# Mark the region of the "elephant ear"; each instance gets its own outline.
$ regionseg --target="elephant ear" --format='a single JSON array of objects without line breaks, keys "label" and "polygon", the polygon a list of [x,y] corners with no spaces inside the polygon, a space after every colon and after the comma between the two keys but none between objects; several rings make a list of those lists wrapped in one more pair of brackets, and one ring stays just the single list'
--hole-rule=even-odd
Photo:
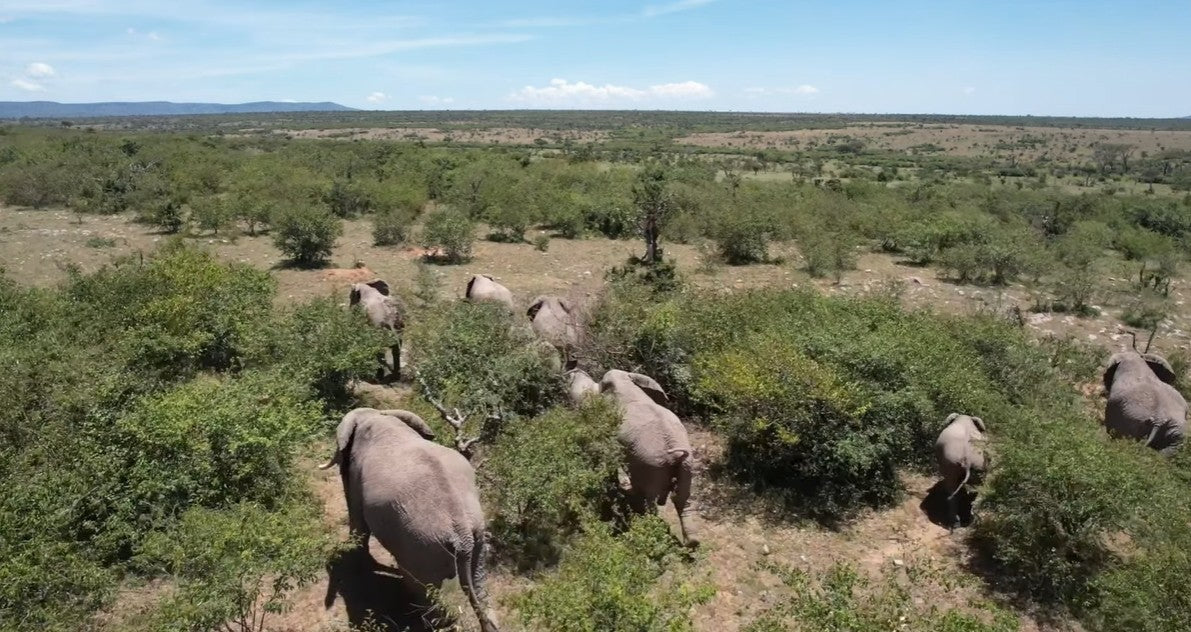
[{"label": "elephant ear", "polygon": [[357,286],[353,285],[350,292],[349,301],[349,305],[353,306],[357,305],[360,301],[361,297],[361,293]]},{"label": "elephant ear", "polygon": [[969,418],[971,418],[973,423],[977,429],[981,432],[987,432],[985,423],[982,418],[973,416]]},{"label": "elephant ear", "polygon": [[434,440],[435,434],[425,421],[418,415],[409,411],[397,409],[379,410],[381,414],[394,417],[400,420],[420,434],[424,438],[428,440]]},{"label": "elephant ear", "polygon": [[660,405],[665,406],[668,402],[668,397],[664,390],[657,381],[648,376],[637,373],[628,373],[629,378],[656,403]]},{"label": "elephant ear", "polygon": [[570,300],[566,299],[559,299],[558,302],[561,308],[568,314],[572,314],[575,310],[575,306]]},{"label": "elephant ear", "polygon": [[333,458],[319,469],[328,469],[336,464],[345,465],[350,458],[350,451],[358,424],[360,408],[347,413],[338,426],[336,433],[336,449]]},{"label": "elephant ear", "polygon": [[1142,356],[1149,367],[1160,380],[1168,384],[1172,384],[1177,380],[1177,375],[1167,360],[1161,356],[1147,353]]},{"label": "elephant ear", "polygon": [[1106,392],[1110,391],[1115,378],[1115,374],[1123,358],[1123,354],[1114,354],[1111,358],[1109,363],[1103,375],[1103,383]]},{"label": "elephant ear", "polygon": [[478,275],[473,275],[469,280],[466,286],[465,294],[465,298],[471,299],[474,285],[479,277]]},{"label": "elephant ear", "polygon": [[951,413],[945,420],[945,425],[950,425],[954,420],[961,415],[958,413]]},{"label": "elephant ear", "polygon": [[383,295],[388,296],[390,295],[390,286],[383,280],[379,279],[375,279],[366,283],[366,285],[373,287]]},{"label": "elephant ear", "polygon": [[535,319],[537,315],[543,307],[547,299],[545,296],[539,296],[532,301],[527,311],[527,316],[531,321]]}]

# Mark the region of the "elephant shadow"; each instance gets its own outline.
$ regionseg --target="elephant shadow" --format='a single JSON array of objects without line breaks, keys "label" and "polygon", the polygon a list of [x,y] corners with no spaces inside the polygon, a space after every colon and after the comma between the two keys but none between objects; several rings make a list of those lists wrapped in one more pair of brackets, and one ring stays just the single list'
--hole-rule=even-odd
[{"label": "elephant shadow", "polygon": [[[944,481],[939,480],[928,491],[919,508],[933,524],[946,528],[951,528],[948,505],[948,498],[949,492],[945,487]],[[973,504],[977,494],[965,488],[957,496],[957,510],[961,527],[969,527],[973,519]]]},{"label": "elephant shadow", "polygon": [[331,608],[337,599],[342,597],[351,627],[388,632],[431,632],[455,628],[456,622],[444,608],[428,599],[425,595],[411,589],[400,579],[400,570],[376,562],[365,550],[351,550],[335,556],[327,565],[329,579],[323,607]]}]

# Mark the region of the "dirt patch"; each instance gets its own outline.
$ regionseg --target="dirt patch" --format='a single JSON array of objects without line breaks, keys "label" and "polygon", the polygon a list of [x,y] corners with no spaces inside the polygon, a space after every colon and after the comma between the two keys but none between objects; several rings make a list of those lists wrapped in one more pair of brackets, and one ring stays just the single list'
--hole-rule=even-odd
[{"label": "dirt patch", "polygon": [[434,128],[400,127],[396,128],[344,128],[322,129],[276,129],[272,133],[295,138],[306,138],[332,140],[388,140],[438,142],[453,142],[471,144],[497,144],[520,145],[532,144],[539,139],[552,144],[560,144],[564,142],[591,143],[602,141],[608,137],[610,133],[602,131],[558,130],[531,128],[494,128],[443,130]]},{"label": "dirt patch", "polygon": [[867,148],[901,152],[938,153],[960,156],[979,156],[1008,155],[1031,161],[1045,157],[1054,160],[1091,159],[1094,145],[1101,143],[1126,144],[1135,147],[1135,158],[1143,152],[1154,153],[1166,150],[1191,150],[1191,131],[1164,131],[1005,126],[997,125],[889,123],[850,126],[834,129],[815,129],[757,132],[719,132],[697,133],[675,139],[675,143],[707,147],[737,147],[761,149],[809,149],[815,147],[826,147],[853,139],[861,140]]}]

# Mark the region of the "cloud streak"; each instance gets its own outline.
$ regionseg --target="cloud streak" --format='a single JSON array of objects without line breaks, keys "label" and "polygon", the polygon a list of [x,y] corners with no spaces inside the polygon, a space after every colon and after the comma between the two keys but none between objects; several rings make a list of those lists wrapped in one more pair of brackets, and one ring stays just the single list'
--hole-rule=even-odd
[{"label": "cloud streak", "polygon": [[704,99],[714,96],[714,92],[708,85],[694,81],[689,81],[651,85],[645,88],[637,88],[612,84],[596,85],[581,81],[573,82],[557,78],[551,80],[546,87],[526,86],[510,95],[510,100],[523,103],[542,105],[571,105],[619,103],[649,101],[683,101]]},{"label": "cloud streak", "polygon": [[36,82],[21,78],[18,78],[11,81],[10,85],[25,91],[36,92],[44,91],[44,86]]},{"label": "cloud streak", "polygon": [[667,4],[646,6],[641,12],[641,16],[647,18],[670,14],[697,8],[710,4],[717,0],[679,0]]}]

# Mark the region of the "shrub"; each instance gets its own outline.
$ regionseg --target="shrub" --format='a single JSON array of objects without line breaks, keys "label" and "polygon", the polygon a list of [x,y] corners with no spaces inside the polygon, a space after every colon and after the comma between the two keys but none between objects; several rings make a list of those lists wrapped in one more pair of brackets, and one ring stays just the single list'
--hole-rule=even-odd
[{"label": "shrub", "polygon": [[294,591],[315,581],[321,574],[332,548],[330,539],[318,519],[318,508],[307,502],[274,513],[254,504],[239,504],[223,511],[198,508],[188,510],[170,530],[152,535],[146,542],[139,560],[140,565],[175,576],[178,587],[154,607],[150,626],[155,630],[235,631],[256,632],[266,629],[267,615],[281,611]]},{"label": "shrub", "polygon": [[354,379],[371,379],[377,371],[377,354],[395,343],[393,333],[373,327],[359,311],[344,310],[336,298],[322,298],[294,308],[256,329],[245,355],[244,365],[250,367],[276,367],[296,383],[308,385],[314,395],[333,405],[345,405],[351,399],[346,387]]},{"label": "shrub", "polygon": [[[561,377],[528,328],[513,326],[513,317],[504,306],[491,303],[454,302],[418,320],[406,333],[410,343],[414,371],[434,397],[442,399],[447,406],[467,412],[490,414],[499,413],[532,416],[544,411],[559,400],[563,391]],[[482,434],[490,436],[500,429],[494,426],[485,428]]]},{"label": "shrub", "polygon": [[538,584],[517,598],[516,604],[523,619],[544,629],[582,632],[657,632],[693,629],[689,611],[692,606],[707,601],[714,594],[712,589],[681,582],[673,576],[663,582],[663,576],[677,564],[682,552],[666,524],[655,515],[635,519],[627,533],[615,537],[605,524],[589,523],[583,537],[567,550],[556,572],[543,578]]},{"label": "shrub", "polygon": [[115,247],[116,242],[113,238],[91,237],[86,240],[85,244],[87,247],[99,249]]},{"label": "shrub", "polygon": [[234,219],[232,210],[225,201],[214,197],[206,197],[192,201],[190,217],[200,230],[208,230],[215,234],[219,233],[220,229],[226,229],[231,225]]},{"label": "shrub", "polygon": [[856,237],[848,232],[820,232],[813,230],[804,234],[799,240],[807,272],[816,277],[833,276],[838,283],[841,279],[844,271],[855,269],[856,261],[855,245]]},{"label": "shrub", "polygon": [[331,254],[336,241],[342,235],[343,227],[340,220],[328,212],[312,207],[299,206],[280,214],[274,221],[273,241],[276,246],[293,264],[302,267],[313,267],[323,264]]},{"label": "shrub", "polygon": [[781,339],[762,337],[727,352],[696,359],[696,397],[704,400],[713,408],[724,412],[717,424],[728,437],[727,460],[732,471],[759,489],[778,488],[803,497],[793,498],[814,517],[831,521],[846,517],[862,506],[884,505],[895,499],[899,490],[895,469],[898,456],[896,430],[872,412],[875,405],[858,387]]},{"label": "shrub", "polygon": [[[926,608],[916,606],[907,587],[891,578],[877,586],[848,565],[838,564],[817,577],[800,570],[767,564],[766,568],[777,575],[794,594],[745,628],[746,632],[777,632],[795,629],[808,632],[880,632],[893,629],[906,629],[925,632],[1015,632],[1020,626],[1017,614],[990,603],[973,604],[980,610],[971,613],[955,608],[941,610],[934,606]],[[786,621],[797,622],[795,628],[787,627]]]},{"label": "shrub", "polygon": [[533,244],[536,251],[543,252],[548,252],[550,241],[550,237],[544,233],[535,237]]},{"label": "shrub", "polygon": [[328,191],[324,194],[323,199],[332,215],[344,219],[351,219],[371,212],[373,205],[373,201],[366,191],[350,182],[346,182],[342,180],[335,180]]},{"label": "shrub", "polygon": [[482,477],[490,504],[495,510],[491,525],[500,553],[525,569],[540,563],[552,564],[557,560],[563,546],[583,521],[599,517],[617,491],[617,469],[622,460],[622,449],[615,438],[620,419],[614,406],[596,397],[576,411],[556,408],[541,416],[514,424],[496,442],[486,457]]},{"label": "shrub", "polygon": [[372,233],[374,244],[379,246],[400,245],[406,241],[409,235],[409,230],[413,222],[413,216],[402,209],[387,209],[376,213],[372,216],[373,229]]},{"label": "shrub", "polygon": [[124,551],[145,533],[192,506],[221,507],[247,500],[272,505],[294,486],[289,470],[295,448],[311,438],[321,417],[321,410],[302,393],[273,375],[252,373],[231,380],[199,379],[158,396],[147,397],[116,422],[114,439],[120,448],[111,465],[122,473],[109,478],[104,489],[80,508],[82,515],[95,515],[100,534],[96,541],[101,550]]},{"label": "shrub", "polygon": [[182,210],[183,206],[182,202],[176,199],[171,198],[158,205],[151,213],[148,218],[149,223],[159,228],[164,232],[168,234],[173,234],[179,232],[185,225],[185,217]]},{"label": "shrub", "polygon": [[727,264],[736,265],[764,262],[768,259],[768,245],[771,235],[773,222],[755,213],[725,213],[715,231],[715,240],[721,256]]},{"label": "shrub", "polygon": [[462,263],[471,259],[475,230],[473,222],[464,213],[448,208],[443,208],[430,213],[422,230],[421,246],[436,252],[430,259],[447,263]]}]

